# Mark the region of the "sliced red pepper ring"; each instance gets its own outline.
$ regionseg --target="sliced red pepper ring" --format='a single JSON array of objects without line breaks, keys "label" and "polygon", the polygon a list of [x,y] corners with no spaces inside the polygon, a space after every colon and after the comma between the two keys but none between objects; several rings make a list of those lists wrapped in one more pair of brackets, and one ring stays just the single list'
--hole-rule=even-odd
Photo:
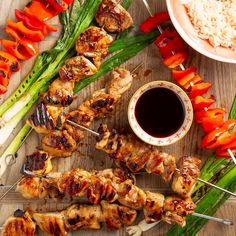
[{"label": "sliced red pepper ring", "polygon": [[0,94],[2,94],[6,93],[7,89],[6,87],[0,84]]},{"label": "sliced red pepper ring", "polygon": [[217,148],[223,145],[227,145],[228,144],[236,139],[236,120],[231,119],[231,120],[226,121],[222,126],[217,129],[214,130],[205,136],[202,141],[201,146],[202,147],[208,149],[212,149]]},{"label": "sliced red pepper ring", "polygon": [[50,19],[56,15],[57,15],[57,12],[51,7],[46,7],[46,5],[42,2],[34,0],[30,2],[29,2],[24,9],[24,11],[26,14],[36,18],[41,21],[46,21]]},{"label": "sliced red pepper ring", "polygon": [[11,70],[9,65],[5,62],[0,60],[0,70],[1,70],[5,73],[8,78],[10,78],[11,74]]},{"label": "sliced red pepper ring", "polygon": [[[23,46],[28,53],[32,56],[36,55],[38,52],[39,51],[37,45],[32,42],[29,40],[20,36],[16,31],[9,27],[6,27],[6,31],[9,35],[15,39],[17,43]],[[18,56],[17,58],[19,58]]]},{"label": "sliced red pepper ring", "polygon": [[191,99],[196,97],[199,96],[203,95],[203,94],[207,93],[207,92],[210,88],[212,85],[211,83],[207,82],[202,82],[197,84],[196,84],[191,87],[191,90],[189,94],[188,95]]},{"label": "sliced red pepper ring", "polygon": [[195,73],[196,71],[196,67],[189,67],[191,68],[187,68],[186,70],[174,70],[172,71],[172,75],[173,79],[177,82],[184,77],[193,72]]},{"label": "sliced red pepper ring", "polygon": [[20,70],[20,64],[17,59],[17,58],[13,56],[9,53],[5,51],[1,51],[0,49],[0,60],[3,61],[9,65],[12,72],[16,72]]},{"label": "sliced red pepper ring", "polygon": [[220,108],[209,108],[202,111],[199,111],[195,112],[195,122],[198,123],[202,123],[202,119],[205,117],[211,117],[219,115],[224,115],[226,113],[224,109]]},{"label": "sliced red pepper ring", "polygon": [[200,110],[204,110],[212,105],[215,101],[215,99],[213,95],[212,94],[209,98],[205,98],[201,96],[199,96],[195,97],[192,101],[192,104],[195,111]]},{"label": "sliced red pepper ring", "polygon": [[234,153],[232,154],[236,155],[236,138],[235,140],[226,145],[224,145],[216,149],[216,155],[219,157],[228,157],[229,159],[230,155],[228,152],[228,148],[229,149]]},{"label": "sliced red pepper ring", "polygon": [[186,61],[187,57],[187,53],[185,51],[182,51],[178,52],[173,55],[171,55],[171,56],[164,59],[163,60],[164,64],[169,68],[174,68],[178,67],[178,66]]},{"label": "sliced red pepper ring", "polygon": [[6,22],[9,27],[22,35],[34,42],[39,42],[43,40],[44,38],[44,36],[42,32],[38,30],[37,31],[28,29],[23,23],[22,21],[16,23],[12,21],[9,19],[8,18]]},{"label": "sliced red pepper ring", "polygon": [[50,5],[59,13],[63,12],[64,11],[68,8],[68,3],[67,5],[64,1],[60,0],[43,0],[46,2]]},{"label": "sliced red pepper ring", "polygon": [[[153,17],[150,17],[146,20],[140,25],[140,30],[141,30],[146,33],[150,32],[156,28],[157,26],[162,24],[169,20],[170,20],[170,18],[168,12],[160,12],[156,13]],[[66,0],[62,0],[65,2],[66,2]]]},{"label": "sliced red pepper ring", "polygon": [[2,42],[2,44],[6,51],[8,52],[15,57],[21,60],[27,60],[33,56],[31,55],[30,55],[28,51],[24,48],[24,46],[19,44],[19,43],[8,40],[3,39]]}]

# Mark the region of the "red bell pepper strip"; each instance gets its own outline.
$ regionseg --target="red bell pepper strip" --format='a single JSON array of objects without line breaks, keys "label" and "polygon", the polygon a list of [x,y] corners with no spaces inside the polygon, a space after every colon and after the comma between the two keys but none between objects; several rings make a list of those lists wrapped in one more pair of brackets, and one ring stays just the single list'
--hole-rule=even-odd
[{"label": "red bell pepper strip", "polygon": [[168,12],[160,12],[156,13],[153,17],[150,17],[146,20],[140,25],[140,30],[141,30],[146,33],[150,32],[156,28],[157,26],[162,24],[169,20],[170,20],[170,18]]},{"label": "red bell pepper strip", "polygon": [[202,123],[202,119],[205,117],[211,117],[219,115],[224,115],[226,113],[224,109],[220,108],[208,108],[208,109],[201,111],[199,111],[195,112],[195,122],[198,123]]},{"label": "red bell pepper strip", "polygon": [[0,94],[2,94],[6,93],[7,89],[6,87],[0,84]]},{"label": "red bell pepper strip", "polygon": [[66,10],[68,6],[66,3],[61,0],[43,0],[46,2],[50,5],[59,13],[60,13]]},{"label": "red bell pepper strip", "polygon": [[230,143],[226,145],[224,145],[216,149],[216,155],[219,157],[227,157],[229,158],[230,156],[228,152],[228,148],[229,149],[234,153],[232,154],[236,155],[236,139]]},{"label": "red bell pepper strip", "polygon": [[20,36],[18,33],[11,28],[10,27],[6,27],[6,29],[5,29],[8,34],[15,39],[17,43],[23,46],[28,53],[32,56],[36,55],[38,52],[39,51],[37,45],[29,40]]},{"label": "red bell pepper strip", "polygon": [[236,120],[231,119],[231,120],[226,121],[223,125],[209,133],[204,137],[201,143],[201,147],[208,149],[212,149],[217,148],[223,145],[227,145],[228,144],[236,139],[236,129],[235,131],[236,125]]},{"label": "red bell pepper strip", "polygon": [[5,73],[8,78],[10,78],[11,74],[11,70],[9,65],[5,62],[0,60],[0,70],[1,70]]},{"label": "red bell pepper strip", "polygon": [[44,36],[42,32],[38,30],[37,31],[28,29],[23,23],[22,21],[16,23],[12,21],[9,19],[7,19],[6,23],[10,28],[24,36],[29,39],[33,42],[39,42],[43,40],[44,38]]},{"label": "red bell pepper strip", "polygon": [[28,15],[35,17],[39,20],[42,21],[46,21],[54,17],[58,13],[51,7],[46,7],[46,6],[43,2],[35,0],[32,0],[32,1],[28,3],[24,9],[24,12]]},{"label": "red bell pepper strip", "polygon": [[9,65],[8,66],[5,62],[1,61],[0,62],[0,84],[6,87],[8,86],[9,82],[10,75],[11,73]]},{"label": "red bell pepper strip", "polygon": [[186,70],[173,70],[172,72],[172,76],[175,81],[179,83],[178,81],[189,74],[193,72],[196,72],[196,67],[189,67],[191,68],[187,68]]},{"label": "red bell pepper strip", "polygon": [[191,87],[191,90],[189,94],[188,95],[191,99],[196,97],[199,96],[203,95],[203,94],[207,93],[207,92],[210,88],[212,85],[211,83],[207,82],[202,82],[197,84],[196,84]]},{"label": "red bell pepper strip", "polygon": [[15,57],[21,60],[27,60],[32,57],[32,54],[31,56],[27,50],[26,50],[24,46],[19,44],[19,43],[8,40],[3,39],[2,42],[1,40],[3,46],[7,52],[8,52]]},{"label": "red bell pepper strip", "polygon": [[20,64],[17,59],[17,58],[13,56],[9,53],[5,51],[1,51],[0,49],[0,60],[3,61],[8,64],[12,72],[16,72],[20,70]]},{"label": "red bell pepper strip", "polygon": [[198,96],[193,99],[192,102],[193,107],[195,111],[199,110],[203,110],[211,106],[215,101],[215,99],[213,95],[212,94],[209,98],[205,98],[201,96]]},{"label": "red bell pepper strip", "polygon": [[201,124],[203,129],[205,133],[208,133],[214,130],[218,127],[222,125],[224,120],[224,115],[220,114],[215,116],[209,117],[203,117],[202,120]]},{"label": "red bell pepper strip", "polygon": [[178,66],[186,61],[187,57],[187,53],[185,51],[182,51],[178,52],[173,55],[171,55],[171,56],[164,59],[163,60],[164,64],[169,68],[174,68],[178,67]]}]

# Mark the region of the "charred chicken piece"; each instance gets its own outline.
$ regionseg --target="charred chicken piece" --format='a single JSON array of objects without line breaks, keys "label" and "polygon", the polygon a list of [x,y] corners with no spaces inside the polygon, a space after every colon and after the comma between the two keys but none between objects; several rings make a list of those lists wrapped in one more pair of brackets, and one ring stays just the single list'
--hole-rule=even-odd
[{"label": "charred chicken piece", "polygon": [[102,60],[108,53],[108,47],[112,44],[113,40],[112,36],[108,35],[106,31],[101,28],[99,28],[94,26],[90,26],[90,27],[80,34],[79,38],[77,39],[76,46],[76,51],[80,54],[85,56],[86,57],[92,58],[93,61],[97,68],[99,68],[101,64]]},{"label": "charred chicken piece", "polygon": [[131,225],[135,220],[137,216],[137,212],[134,210],[124,206],[121,206],[117,204],[110,204],[105,201],[102,201],[101,203],[103,215],[104,220],[107,228],[109,229],[118,230],[122,225],[123,224],[127,226]]},{"label": "charred chicken piece", "polygon": [[175,196],[165,197],[164,208],[164,212],[162,216],[162,219],[169,224],[176,223],[180,226],[183,227],[186,225],[186,216],[193,213],[196,206],[192,200],[190,199],[192,198],[183,199],[179,197]]},{"label": "charred chicken piece", "polygon": [[187,156],[183,156],[179,161],[179,168],[180,172],[176,171],[173,178],[172,187],[173,190],[180,195],[185,198],[190,197],[192,192],[200,173],[200,166],[201,162],[200,159],[192,157]]},{"label": "charred chicken piece", "polygon": [[97,69],[95,65],[86,58],[83,56],[78,56],[68,59],[62,67],[60,67],[59,71],[60,79],[64,81],[75,81],[77,82],[83,79],[96,73],[97,71]]},{"label": "charred chicken piece", "polygon": [[135,173],[143,169],[150,173],[160,174],[165,181],[170,181],[176,169],[176,165],[174,156],[168,154],[163,152],[159,152],[156,148],[146,144],[137,139],[135,136],[129,134],[127,135],[119,134],[115,129],[110,132],[106,125],[101,125],[98,130],[99,136],[97,139],[96,148],[104,151],[109,154],[111,158],[112,158],[119,167],[127,167],[130,171]]},{"label": "charred chicken piece", "polygon": [[54,213],[34,213],[32,216],[36,223],[40,228],[43,231],[47,233],[47,235],[52,236],[66,236],[67,234],[64,223],[64,215],[61,213],[56,212]]},{"label": "charred chicken piece", "polygon": [[52,169],[51,157],[49,157],[48,153],[40,150],[36,150],[33,154],[26,156],[25,165],[25,169],[34,173],[41,174],[48,174]]},{"label": "charred chicken piece", "polygon": [[4,236],[34,236],[35,234],[36,229],[36,225],[31,218],[28,212],[24,212],[20,210],[16,210],[18,211],[15,211],[14,216],[9,217],[3,226],[2,232],[1,235]]},{"label": "charred chicken piece", "polygon": [[42,138],[42,147],[44,151],[48,152],[49,155],[53,157],[66,157],[71,156],[74,151],[76,150],[77,146],[76,142],[73,138],[68,132],[67,130],[56,130],[49,133]]},{"label": "charred chicken piece", "polygon": [[73,92],[75,83],[74,81],[70,81],[62,80],[59,78],[53,81],[53,82],[49,87],[49,89],[47,93],[43,95],[43,99],[46,104],[50,104],[54,106],[58,106],[65,107],[70,106],[73,101]]},{"label": "charred chicken piece", "polygon": [[144,206],[144,210],[145,220],[147,223],[151,223],[159,221],[162,217],[164,204],[165,198],[165,196],[159,193],[154,193],[147,191],[146,194],[146,201]]},{"label": "charred chicken piece", "polygon": [[63,212],[64,217],[65,221],[65,225],[67,229],[67,230],[72,231],[83,229],[100,229],[101,227],[101,222],[103,222],[103,215],[102,210],[100,205],[93,205],[95,206],[88,205],[84,205],[74,204]]},{"label": "charred chicken piece", "polygon": [[47,134],[48,133],[52,130],[56,129],[60,129],[65,121],[64,112],[64,108],[62,107],[56,107],[52,105],[43,103],[40,103],[36,110],[34,112],[27,121],[27,122],[32,128],[36,130],[37,133]]},{"label": "charred chicken piece", "polygon": [[118,4],[116,0],[103,0],[99,7],[99,8],[96,15],[96,20],[98,23],[100,27],[104,27],[108,32],[118,32],[123,31],[127,29],[133,25],[133,21],[132,18],[128,12],[119,4]]}]

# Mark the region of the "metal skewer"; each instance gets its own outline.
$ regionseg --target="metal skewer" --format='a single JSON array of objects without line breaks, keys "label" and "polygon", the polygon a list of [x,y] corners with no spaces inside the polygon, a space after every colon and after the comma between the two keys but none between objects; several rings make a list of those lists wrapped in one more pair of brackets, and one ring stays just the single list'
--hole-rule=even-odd
[{"label": "metal skewer", "polygon": [[228,152],[235,165],[236,165],[236,158],[233,153],[231,149],[227,149]]}]

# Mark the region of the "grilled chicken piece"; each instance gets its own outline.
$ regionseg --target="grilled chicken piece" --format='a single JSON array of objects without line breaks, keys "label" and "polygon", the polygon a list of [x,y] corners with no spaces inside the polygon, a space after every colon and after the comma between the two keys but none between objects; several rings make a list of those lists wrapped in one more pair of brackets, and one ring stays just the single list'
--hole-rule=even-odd
[{"label": "grilled chicken piece", "polygon": [[107,55],[108,51],[108,47],[112,44],[113,40],[112,36],[106,33],[106,31],[101,28],[96,27],[94,26],[90,26],[90,27],[80,34],[80,35],[77,40],[76,45],[76,51],[80,54],[81,54],[92,59],[97,68],[99,68],[101,64],[102,59]]},{"label": "grilled chicken piece", "polygon": [[47,235],[52,236],[66,236],[67,234],[64,223],[64,215],[61,213],[56,212],[54,213],[33,213],[33,219],[37,222],[35,223],[39,226],[41,230],[47,233]]},{"label": "grilled chicken piece", "polygon": [[48,153],[40,150],[36,150],[33,154],[26,156],[25,167],[26,170],[38,174],[48,174],[52,169],[51,157],[49,157]]},{"label": "grilled chicken piece", "polygon": [[128,134],[127,135],[119,134],[114,129],[110,132],[106,125],[101,125],[98,130],[99,135],[97,139],[96,148],[104,151],[110,155],[110,156],[115,162],[119,167],[126,167],[132,172],[137,172],[143,169],[150,173],[160,174],[165,181],[170,181],[175,171],[176,165],[174,156],[163,152],[159,152],[156,148],[146,144],[137,139],[135,136]]},{"label": "grilled chicken piece", "polygon": [[100,5],[95,18],[98,23],[100,27],[104,27],[107,31],[112,32],[118,32],[123,31],[127,29],[133,25],[133,20],[129,13],[119,4],[118,4],[116,0],[103,0],[101,4]]},{"label": "grilled chicken piece", "polygon": [[126,180],[126,181],[122,183],[117,187],[118,195],[118,200],[121,204],[136,210],[142,209],[144,205],[146,200],[146,196],[145,192],[141,189],[132,184],[132,181],[128,180]]},{"label": "grilled chicken piece", "polygon": [[173,190],[180,195],[185,198],[190,197],[192,192],[200,173],[200,168],[201,160],[197,158],[187,156],[183,156],[179,161],[179,166],[180,172],[176,171],[173,178],[172,187]]},{"label": "grilled chicken piece", "polygon": [[165,197],[164,208],[164,212],[162,216],[162,219],[169,224],[176,223],[180,226],[183,227],[186,225],[186,221],[185,217],[188,215],[193,213],[196,206],[192,200],[190,198],[184,199],[181,198],[176,196]]},{"label": "grilled chicken piece", "polygon": [[164,203],[165,199],[164,195],[163,195],[159,193],[154,193],[147,191],[146,194],[146,201],[144,207],[144,213],[146,222],[149,223],[157,222],[157,221],[161,220],[163,211]]},{"label": "grilled chicken piece", "polygon": [[47,134],[48,133],[52,130],[56,129],[60,129],[65,121],[64,112],[64,108],[62,107],[56,107],[52,105],[43,103],[40,103],[40,104],[35,111],[30,117],[27,121],[27,122],[31,127],[35,129],[37,133]]},{"label": "grilled chicken piece", "polygon": [[70,134],[65,130],[56,130],[49,133],[42,138],[42,147],[44,151],[48,152],[49,155],[53,157],[66,157],[71,156],[74,151],[76,150],[77,146],[76,142]]},{"label": "grilled chicken piece", "polygon": [[81,129],[77,128],[74,126],[67,123],[65,123],[64,128],[68,133],[77,143],[81,141],[84,137],[84,133]]},{"label": "grilled chicken piece", "polygon": [[70,105],[73,101],[73,92],[75,83],[74,81],[70,81],[62,80],[59,78],[53,81],[53,82],[49,87],[49,89],[47,93],[43,95],[43,99],[45,103],[50,104],[54,106],[59,106],[66,107]]},{"label": "grilled chicken piece", "polygon": [[120,67],[115,69],[110,73],[111,80],[108,87],[108,93],[116,97],[120,97],[123,94],[131,87],[133,80],[133,78],[130,72],[130,71],[127,70],[123,68]]},{"label": "grilled chicken piece", "polygon": [[103,222],[103,213],[100,205],[92,205],[94,206],[88,205],[84,205],[74,204],[63,212],[65,225],[67,229],[67,230],[72,231],[72,230],[89,229],[100,229],[101,227],[101,222]]},{"label": "grilled chicken piece", "polygon": [[35,234],[36,229],[36,225],[32,220],[28,212],[24,212],[20,210],[16,210],[18,211],[15,211],[14,216],[9,217],[3,226],[2,232],[1,235],[4,236],[34,236]]},{"label": "grilled chicken piece", "polygon": [[118,230],[122,225],[123,224],[127,226],[131,225],[135,220],[137,216],[137,212],[134,210],[124,206],[122,206],[115,204],[110,204],[105,201],[102,201],[101,203],[103,215],[104,220],[107,228],[109,229]]},{"label": "grilled chicken piece", "polygon": [[60,67],[59,71],[60,79],[64,81],[75,81],[77,82],[83,79],[96,73],[97,71],[97,69],[95,65],[86,58],[83,56],[78,56],[68,59],[62,67]]}]

